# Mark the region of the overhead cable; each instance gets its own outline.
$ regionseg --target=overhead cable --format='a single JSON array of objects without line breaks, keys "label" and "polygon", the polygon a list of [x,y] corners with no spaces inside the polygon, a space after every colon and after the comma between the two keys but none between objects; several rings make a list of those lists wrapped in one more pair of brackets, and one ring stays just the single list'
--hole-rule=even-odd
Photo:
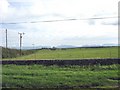
[{"label": "overhead cable", "polygon": [[4,22],[0,23],[1,24],[16,24],[29,23],[35,23],[48,22],[56,22],[65,21],[69,21],[82,20],[92,20],[105,19],[118,18],[120,17],[115,16],[113,17],[100,17],[86,18],[80,18],[82,19],[74,18],[65,19],[57,20],[48,20],[40,21],[42,20],[38,21],[30,21],[26,22],[28,21],[20,22]]}]

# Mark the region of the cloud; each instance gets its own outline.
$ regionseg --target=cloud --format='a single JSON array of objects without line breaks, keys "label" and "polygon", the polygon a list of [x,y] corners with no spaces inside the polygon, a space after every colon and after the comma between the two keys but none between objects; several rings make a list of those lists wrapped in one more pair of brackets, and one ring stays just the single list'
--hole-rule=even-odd
[{"label": "cloud", "polygon": [[101,21],[101,24],[104,25],[116,25],[117,27],[118,23],[118,18],[110,18],[112,19],[107,19],[103,21]]},{"label": "cloud", "polygon": [[101,45],[105,44],[105,41],[108,45],[110,43],[114,43],[114,44],[118,43],[118,38],[116,37],[111,37],[107,36],[109,37],[105,36],[95,36],[91,37],[76,37],[66,38],[62,41],[67,45],[75,45],[79,46],[84,45]]},{"label": "cloud", "polygon": [[119,25],[118,21],[113,21],[115,22],[102,22],[103,25]]},{"label": "cloud", "polygon": [[[2,1],[6,1],[6,5],[3,5],[8,9],[10,10],[6,10],[8,14],[9,14],[12,15],[9,17],[9,15],[8,16],[9,18],[11,18],[10,20],[14,21],[16,18],[18,21],[22,19],[24,22],[25,18],[26,18],[30,16],[31,18],[37,16],[49,14],[55,14],[64,16],[68,17],[79,18],[92,17],[96,15],[105,15],[103,16],[108,15],[106,16],[110,15],[111,12],[113,14],[111,15],[117,14],[117,2],[118,4],[117,0],[116,1],[112,0],[108,0],[104,1],[104,0],[99,1],[93,0],[90,1],[86,0],[83,1],[79,0],[52,0],[48,1],[44,0],[29,0],[31,1],[27,0],[23,1],[17,0],[18,1],[14,0],[8,0],[8,3],[6,0],[2,0]],[[15,17],[12,16],[14,16],[15,14]],[[24,17],[23,19],[21,18]],[[13,4],[14,2],[14,6]]]},{"label": "cloud", "polygon": [[[80,19],[96,17],[106,17],[115,16],[118,14],[117,9],[117,0],[99,0],[101,1],[93,0],[65,0],[1,0],[3,6],[0,7],[0,13],[2,13],[0,17],[2,17],[2,22],[15,22],[19,24],[3,24],[1,30],[3,30],[8,29],[10,34],[9,37],[9,45],[13,46],[12,45],[16,46],[20,43],[19,42],[18,32],[24,32],[26,33],[23,38],[23,44],[24,46],[31,45],[34,43],[37,45],[44,45],[48,46],[48,45],[52,46],[56,45],[65,44],[65,43],[77,45],[88,43],[92,43],[91,40],[95,41],[96,44],[98,40],[98,42],[101,43],[116,42],[117,34],[117,25],[112,25],[116,23],[116,19],[90,20],[83,20],[69,21],[53,22],[49,22],[29,23],[34,21],[55,20],[62,20],[70,18]],[[20,22],[27,22],[25,23],[18,23]],[[81,39],[79,41],[79,38],[83,38]],[[2,41],[5,42],[5,41],[6,40]]]},{"label": "cloud", "polygon": [[8,0],[0,0],[0,19],[1,21],[4,17],[5,16],[6,16],[8,12],[8,8],[9,4],[7,1]]}]

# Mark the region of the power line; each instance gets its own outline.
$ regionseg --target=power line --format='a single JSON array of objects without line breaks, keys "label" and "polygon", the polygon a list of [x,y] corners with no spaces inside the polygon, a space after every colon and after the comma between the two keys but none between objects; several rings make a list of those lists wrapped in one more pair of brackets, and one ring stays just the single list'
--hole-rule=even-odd
[{"label": "power line", "polygon": [[35,23],[48,22],[56,22],[65,21],[69,21],[82,20],[93,20],[106,19],[115,18],[119,18],[119,16],[116,16],[112,17],[100,17],[86,18],[80,18],[82,19],[72,18],[60,20],[47,20],[41,21],[37,21],[23,22],[9,22],[3,23],[5,22],[1,23],[0,24],[16,24],[29,23]]}]

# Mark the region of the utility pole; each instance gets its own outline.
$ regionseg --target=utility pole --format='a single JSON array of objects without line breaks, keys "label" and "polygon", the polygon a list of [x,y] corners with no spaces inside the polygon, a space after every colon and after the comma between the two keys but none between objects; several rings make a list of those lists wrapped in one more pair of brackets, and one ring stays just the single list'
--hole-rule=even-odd
[{"label": "utility pole", "polygon": [[35,44],[31,44],[33,45],[33,49],[35,52],[34,53],[34,57],[36,61],[36,51]]},{"label": "utility pole", "polygon": [[6,49],[7,47],[7,28],[6,30]]},{"label": "utility pole", "polygon": [[24,33],[19,33],[18,31],[18,33],[20,36],[20,57],[22,54],[21,50],[22,44],[22,35],[26,34]]}]

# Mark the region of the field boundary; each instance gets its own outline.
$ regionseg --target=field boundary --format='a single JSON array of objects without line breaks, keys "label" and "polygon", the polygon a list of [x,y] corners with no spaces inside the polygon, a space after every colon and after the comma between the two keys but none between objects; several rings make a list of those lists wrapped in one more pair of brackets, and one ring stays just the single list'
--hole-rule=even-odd
[{"label": "field boundary", "polygon": [[60,66],[71,65],[81,65],[79,66],[86,65],[96,65],[97,64],[104,65],[119,64],[120,64],[120,58],[114,58],[110,59],[112,58],[108,58],[106,59],[87,59],[73,60],[8,60],[0,61],[0,64],[4,65],[8,64],[23,65],[30,65],[34,64],[47,65],[56,65]]}]

